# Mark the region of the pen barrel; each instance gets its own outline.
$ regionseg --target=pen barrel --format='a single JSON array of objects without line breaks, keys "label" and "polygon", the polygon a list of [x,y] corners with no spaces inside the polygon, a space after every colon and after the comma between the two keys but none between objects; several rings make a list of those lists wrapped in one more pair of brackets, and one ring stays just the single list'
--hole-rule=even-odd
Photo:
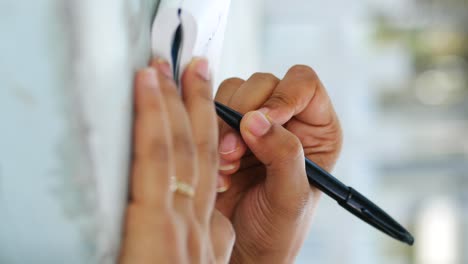
[{"label": "pen barrel", "polygon": [[242,115],[236,111],[233,110],[227,107],[226,106],[215,101],[215,108],[217,113],[223,120],[226,123],[234,129],[239,132],[240,132],[240,124],[242,117]]},{"label": "pen barrel", "polygon": [[307,158],[305,158],[305,164],[307,177],[310,184],[316,187],[326,194],[332,198],[337,201],[345,201],[348,196],[349,191],[349,187],[345,185],[329,173]]},{"label": "pen barrel", "polygon": [[[385,233],[395,238],[412,245],[414,240],[410,233],[406,230],[382,210],[365,197],[355,190],[347,186],[309,159],[305,158],[305,164],[306,172],[309,184],[314,186],[336,201],[344,208],[364,221]],[[238,132],[240,129],[240,123],[243,115],[220,103],[215,102],[216,110],[217,114],[230,126]]]},{"label": "pen barrel", "polygon": [[348,196],[345,201],[339,203],[341,206],[350,212],[376,228],[394,238],[404,242],[412,246],[414,239],[408,231],[389,215],[379,207],[360,193],[352,188],[348,186],[349,192]]}]

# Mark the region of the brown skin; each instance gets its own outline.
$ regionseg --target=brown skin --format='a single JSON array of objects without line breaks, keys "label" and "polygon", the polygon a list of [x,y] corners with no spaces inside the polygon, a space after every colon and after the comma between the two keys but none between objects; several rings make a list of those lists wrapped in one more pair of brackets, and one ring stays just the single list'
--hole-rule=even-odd
[{"label": "brown skin", "polygon": [[[217,100],[246,114],[241,125],[242,139],[225,125],[221,125],[221,146],[228,132],[238,141],[231,151],[221,151],[221,166],[218,165],[216,118],[211,100],[210,82],[198,59],[186,71],[183,78],[184,96],[182,101],[176,90],[166,63],[153,61],[152,67],[139,72],[136,77],[135,92],[134,156],[130,191],[131,199],[127,209],[120,259],[120,263],[226,263],[229,259],[233,263],[289,263],[293,261],[307,234],[313,212],[318,200],[319,192],[308,185],[304,170],[303,153],[327,170],[332,168],[338,156],[341,145],[341,130],[338,120],[323,86],[310,68],[302,66],[293,66],[282,81],[269,74],[254,74],[249,80],[229,79],[222,84],[217,96]],[[169,179],[171,175],[196,186],[196,196],[192,199],[169,191]],[[217,197],[216,206],[223,214],[214,209],[217,168],[226,182],[231,182],[229,190]],[[238,239],[234,245],[233,225]],[[260,111],[249,111],[268,106],[269,112],[264,108]]]},{"label": "brown skin", "polygon": [[[304,154],[328,171],[332,169],[338,157],[342,143],[342,132],[338,119],[325,89],[314,71],[306,66],[297,65],[291,68],[281,81],[271,74],[256,73],[246,81],[239,79],[229,79],[223,82],[216,96],[216,100],[242,113],[246,113],[241,123],[241,137],[220,120],[220,153],[221,159],[218,183],[218,191],[228,188],[225,192],[218,194],[216,208],[231,220],[237,236],[230,263],[292,263],[304,241],[309,230],[314,210],[319,200],[320,192],[315,188],[309,187],[304,168]],[[226,144],[227,138],[231,138],[231,144]],[[237,143],[232,143],[233,137]]]},{"label": "brown skin", "polygon": [[[152,67],[137,72],[135,83],[135,105],[134,144],[130,194],[131,198],[126,211],[126,220],[120,255],[119,263],[225,263],[229,260],[234,241],[234,234],[231,222],[214,208],[216,193],[216,181],[218,166],[218,132],[215,112],[212,101],[212,93],[206,61],[198,59],[189,66],[183,76],[184,94],[183,100],[177,91],[167,63],[152,61]],[[196,186],[195,197],[189,198],[179,193],[170,192],[170,176],[175,176],[180,180]]]}]

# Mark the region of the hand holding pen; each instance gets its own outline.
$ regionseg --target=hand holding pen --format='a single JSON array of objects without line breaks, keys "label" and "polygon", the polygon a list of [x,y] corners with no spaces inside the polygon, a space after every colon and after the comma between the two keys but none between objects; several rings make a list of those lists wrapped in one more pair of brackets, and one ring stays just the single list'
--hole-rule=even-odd
[{"label": "hand holding pen", "polygon": [[[206,263],[269,263],[291,263],[297,254],[307,233],[319,192],[310,190],[305,176],[302,147],[297,137],[282,127],[269,121],[259,112],[248,113],[243,122],[243,134],[247,144],[257,157],[249,156],[254,162],[251,167],[240,169],[233,179],[230,189],[217,198],[217,206],[229,217],[231,222],[213,208],[216,194],[216,176],[218,168],[216,145],[218,140],[214,107],[210,94],[207,65],[196,59],[187,69],[182,80],[184,93],[182,99],[177,92],[168,63],[154,60],[151,68],[139,72],[136,77],[134,140],[134,155],[130,188],[130,202],[126,211],[126,221],[121,251],[121,263],[187,262]],[[248,107],[254,108],[263,104],[265,100],[245,93],[235,100],[233,91],[240,91],[241,87],[226,86],[232,81],[226,81],[219,92],[217,99],[222,102],[244,100]],[[246,83],[256,84],[262,89],[268,88],[264,75],[257,74]],[[263,93],[252,92],[257,96]],[[234,248],[234,230],[236,238]]]},{"label": "hand holding pen", "polygon": [[[209,74],[206,61],[195,60],[182,77],[184,95],[182,100],[178,94],[167,62],[153,61],[151,68],[138,72],[136,80],[136,114],[134,132],[134,154],[130,193],[130,203],[126,211],[126,221],[121,251],[121,263],[132,263],[137,260],[152,262],[156,260],[178,262],[183,259],[203,263],[208,259],[224,264],[230,257],[230,263],[291,263],[297,254],[307,234],[319,193],[315,186],[339,202],[344,207],[367,222],[384,229],[395,225],[391,221],[371,222],[376,219],[388,219],[387,215],[358,193],[339,182],[313,162],[304,161],[303,144],[312,129],[316,130],[317,152],[306,151],[306,155],[311,155],[325,167],[334,165],[341,143],[341,130],[323,87],[310,69],[306,67],[293,67],[281,82],[270,74],[256,74],[246,82],[238,79],[232,79],[224,82],[217,96],[217,100],[247,114],[242,115],[216,102],[216,111],[228,124],[241,133],[246,145],[240,140],[233,147],[232,152],[226,149],[226,135],[222,140],[220,150],[223,160],[218,168],[216,150],[217,135],[213,105],[209,88]],[[306,108],[319,112],[329,108],[332,119],[315,127],[303,119]],[[218,191],[225,191],[217,197],[216,206],[230,221],[213,208],[215,196],[217,168],[225,174],[234,173],[228,189],[218,177]],[[300,95],[310,92],[314,94],[306,101],[303,111],[297,105],[304,98]],[[346,190],[346,197],[334,196],[332,190]],[[360,205],[371,205],[369,211],[359,208]],[[234,248],[230,256],[235,231],[236,237]],[[282,117],[282,112],[295,117],[289,118]],[[235,165],[236,155],[243,163]],[[320,186],[322,178],[329,186]],[[297,100],[280,96],[297,96]],[[246,154],[246,146],[251,150],[252,154]],[[247,111],[267,106],[259,111]],[[296,135],[287,130],[297,129]],[[328,117],[325,112],[317,117]],[[233,132],[234,139],[239,140]]]},{"label": "hand holding pen", "polygon": [[[287,185],[292,182],[301,182],[300,178],[305,172],[308,183],[311,189],[317,188],[336,201],[342,207],[357,217],[388,235],[412,246],[414,240],[411,234],[388,214],[367,198],[351,187],[347,186],[316,163],[300,154],[303,166],[296,164],[290,171],[289,176],[287,170],[290,160],[294,160],[298,157],[297,145],[302,146],[294,142],[294,135],[277,132],[281,131],[288,131],[282,126],[274,123],[266,114],[276,111],[264,107],[257,111],[249,112],[244,116],[240,113],[226,106],[219,102],[215,102],[217,113],[220,118],[233,129],[241,133],[243,138],[254,154],[266,167],[265,187],[267,196],[274,197],[294,197],[294,195],[280,195],[283,193],[300,191],[303,186]],[[267,199],[267,205],[263,204],[264,207],[277,208],[279,203],[287,206],[284,199]],[[293,221],[285,237],[294,237],[294,230],[301,229]],[[271,238],[267,241],[275,241],[273,237],[278,232],[270,233],[264,232]],[[281,182],[273,179],[278,172],[282,175]],[[270,217],[266,217],[271,225],[274,210],[270,210]],[[244,186],[262,188],[262,184],[251,184]],[[283,155],[288,147],[292,151],[288,152],[291,156]],[[263,226],[252,224],[256,221],[249,221],[252,226]],[[235,213],[233,221],[240,217]],[[244,191],[239,191],[243,195],[249,195]],[[283,99],[279,102],[289,102],[289,100]],[[293,203],[289,208],[294,208],[294,201],[289,201]],[[283,164],[283,166],[271,166],[275,164]],[[238,205],[231,208],[239,210]],[[276,138],[268,142],[269,137]],[[283,224],[283,230],[289,228]],[[268,206],[268,202],[276,205]],[[275,150],[275,140],[278,147]],[[270,186],[278,187],[273,190]],[[283,144],[288,141],[292,144]],[[289,121],[285,126],[290,126]],[[313,94],[319,94],[315,90]],[[278,239],[278,245],[282,242]],[[255,199],[247,199],[251,201]]]},{"label": "hand holding pen", "polygon": [[[215,100],[243,113],[247,113],[242,121],[241,129],[242,139],[238,133],[220,120],[220,148],[221,164],[219,189],[228,189],[223,193],[218,195],[217,208],[232,220],[237,236],[232,260],[239,259],[246,263],[254,258],[256,263],[285,263],[296,255],[308,232],[313,212],[317,204],[320,192],[315,188],[310,187],[305,174],[304,155],[318,162],[323,167],[330,170],[335,163],[341,147],[342,137],[341,128],[326,91],[314,72],[307,66],[296,66],[291,68],[282,80],[270,74],[255,74],[246,81],[238,79],[230,79],[224,82],[219,89]],[[266,253],[263,261],[253,257]],[[247,153],[247,145],[253,154]],[[248,112],[253,110],[264,108],[260,111]],[[269,243],[257,243],[265,240]]]}]

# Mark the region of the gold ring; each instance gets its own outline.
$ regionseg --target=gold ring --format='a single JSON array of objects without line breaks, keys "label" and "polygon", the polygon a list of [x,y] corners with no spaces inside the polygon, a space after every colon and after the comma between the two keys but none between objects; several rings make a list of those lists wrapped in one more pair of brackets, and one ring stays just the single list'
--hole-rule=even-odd
[{"label": "gold ring", "polygon": [[193,198],[195,194],[195,191],[193,186],[184,182],[177,180],[176,177],[171,177],[170,180],[170,188],[171,192],[177,192],[190,198]]}]

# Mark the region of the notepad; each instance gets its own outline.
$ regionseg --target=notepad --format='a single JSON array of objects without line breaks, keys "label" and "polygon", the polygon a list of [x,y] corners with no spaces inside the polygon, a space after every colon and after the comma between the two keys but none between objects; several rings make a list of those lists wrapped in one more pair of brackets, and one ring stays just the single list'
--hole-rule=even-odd
[{"label": "notepad", "polygon": [[173,0],[162,0],[152,26],[152,44],[151,44],[153,56],[165,59],[169,62],[174,74],[175,81],[179,83],[183,71],[194,56],[201,56],[207,58],[210,63],[211,73],[215,74],[219,64],[230,0],[199,0],[195,1]]}]

